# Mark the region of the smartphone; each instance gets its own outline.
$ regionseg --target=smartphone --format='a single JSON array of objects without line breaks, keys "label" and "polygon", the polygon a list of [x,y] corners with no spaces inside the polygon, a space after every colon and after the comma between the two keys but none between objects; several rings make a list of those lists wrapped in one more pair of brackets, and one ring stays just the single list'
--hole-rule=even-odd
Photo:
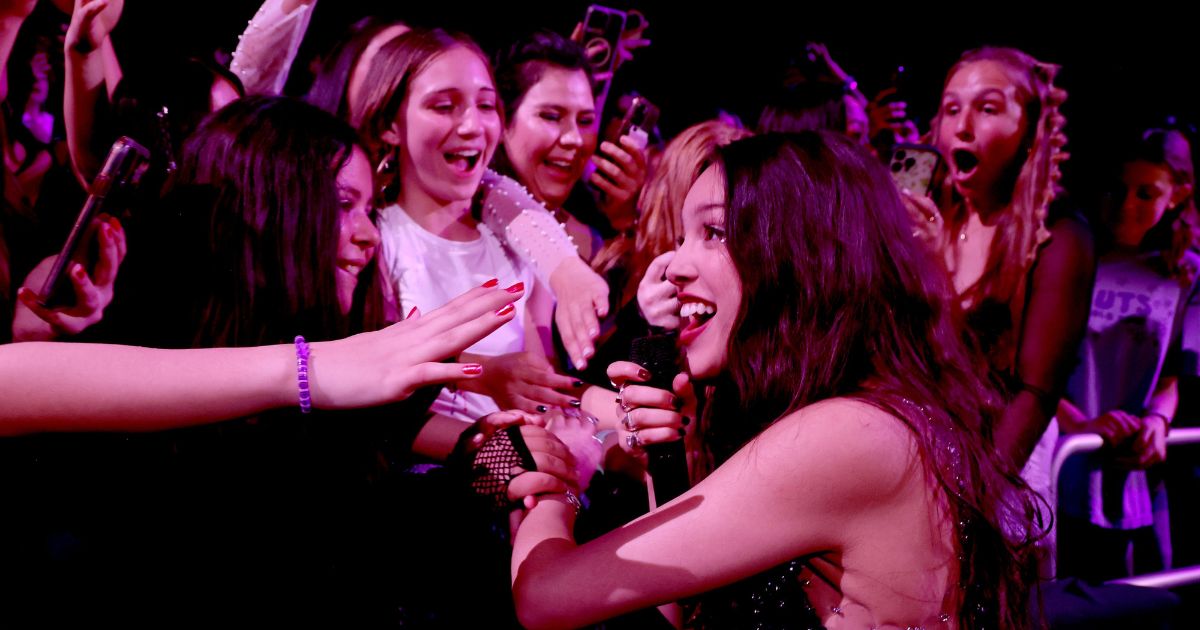
[{"label": "smartphone", "polygon": [[644,149],[649,143],[649,136],[655,125],[659,116],[659,109],[645,97],[634,94],[628,104],[620,125],[616,129],[616,133],[608,138],[609,141],[619,145],[619,139],[624,136],[629,136]]},{"label": "smartphone", "polygon": [[921,196],[928,196],[932,190],[935,174],[942,161],[940,154],[934,147],[928,145],[900,144],[894,147],[890,161],[889,170],[893,181],[899,189],[906,189],[914,195]]},{"label": "smartphone", "polygon": [[133,187],[149,162],[149,152],[135,141],[122,135],[112,146],[100,172],[90,186],[89,194],[47,278],[39,291],[42,306],[53,308],[72,304],[75,298],[73,288],[66,274],[72,263],[79,262],[90,268],[95,263],[97,253],[93,244],[97,216],[101,213],[117,214],[116,210],[126,197],[128,190]]},{"label": "smartphone", "polygon": [[[606,76],[613,71],[618,55],[617,51],[621,36],[625,30],[628,17],[626,12],[599,5],[589,5],[583,23],[581,44],[588,53],[588,61],[592,68],[594,74]],[[602,92],[597,88],[597,94]]]}]

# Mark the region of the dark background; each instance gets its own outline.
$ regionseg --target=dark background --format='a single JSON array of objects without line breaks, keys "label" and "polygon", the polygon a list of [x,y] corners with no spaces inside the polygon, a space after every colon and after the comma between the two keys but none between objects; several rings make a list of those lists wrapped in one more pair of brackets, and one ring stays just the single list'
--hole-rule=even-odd
[{"label": "dark background", "polygon": [[[1192,123],[1200,112],[1195,98],[1198,64],[1196,23],[1175,11],[1145,3],[1127,3],[1119,13],[1091,7],[1072,11],[1047,8],[1047,4],[961,3],[938,6],[921,3],[897,3],[884,7],[852,2],[781,4],[752,1],[713,3],[714,9],[692,2],[612,2],[614,8],[639,8],[651,23],[646,35],[654,42],[619,72],[614,90],[636,89],[662,107],[661,128],[668,136],[725,108],[753,126],[763,97],[774,86],[786,61],[801,54],[806,41],[821,41],[869,97],[886,85],[896,65],[906,67],[905,97],[924,130],[937,105],[946,71],[963,51],[986,44],[1016,46],[1042,60],[1061,64],[1060,82],[1071,94],[1065,109],[1073,159],[1065,166],[1067,189],[1089,188],[1102,180],[1112,148],[1145,126],[1161,124],[1168,114]],[[567,34],[584,15],[588,2],[522,2],[462,3],[439,1],[320,0],[311,35],[329,42],[352,19],[372,11],[419,24],[453,28],[471,33],[488,51],[494,51],[528,31],[545,27]],[[237,33],[258,7],[258,1],[219,0],[200,8],[179,3],[130,0],[126,9],[130,25],[189,24],[184,37],[161,31],[144,39],[153,48],[235,46]],[[187,7],[198,13],[184,21],[170,17]]]},{"label": "dark background", "polygon": [[[1031,3],[952,4],[898,3],[884,7],[847,2],[780,5],[761,1],[718,2],[705,9],[698,3],[612,1],[611,7],[640,9],[651,23],[647,35],[654,43],[619,71],[613,93],[636,89],[662,107],[661,129],[668,136],[723,109],[754,125],[763,98],[776,83],[786,62],[802,53],[805,41],[825,42],[835,59],[857,79],[868,98],[884,86],[897,65],[906,67],[905,99],[924,130],[936,106],[946,71],[964,50],[986,44],[1015,46],[1062,67],[1059,83],[1071,94],[1065,107],[1072,158],[1064,168],[1067,187],[1087,206],[1090,191],[1105,182],[1104,168],[1113,148],[1146,126],[1161,125],[1168,114],[1189,123],[1200,119],[1200,109],[1194,96],[1198,67],[1196,23],[1178,11],[1147,3],[1126,3],[1119,11],[1092,7],[1069,10]],[[455,2],[443,0],[320,0],[301,57],[324,50],[351,21],[368,14],[466,31],[491,53],[534,28],[549,28],[567,34],[584,15],[588,2]],[[242,29],[261,3],[257,0],[205,0],[201,2],[127,0],[123,19],[114,37],[123,64],[131,70],[173,54],[210,55],[214,49],[232,50]]]}]

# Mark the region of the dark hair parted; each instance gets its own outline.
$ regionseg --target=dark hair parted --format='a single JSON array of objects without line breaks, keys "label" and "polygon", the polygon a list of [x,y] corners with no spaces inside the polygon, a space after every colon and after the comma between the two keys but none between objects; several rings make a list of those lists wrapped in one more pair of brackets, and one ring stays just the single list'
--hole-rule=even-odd
[{"label": "dark hair parted", "polygon": [[785,414],[825,399],[844,396],[861,399],[894,414],[912,430],[927,477],[944,492],[960,558],[962,601],[959,627],[1025,627],[1030,586],[1037,574],[1030,543],[1036,535],[1033,494],[991,447],[991,424],[998,416],[999,395],[979,375],[986,374],[986,361],[961,340],[961,318],[943,270],[911,232],[911,222],[883,165],[840,133],[822,131],[797,134],[771,134],[739,140],[718,151],[716,166],[724,171],[727,200],[727,247],[742,284],[742,306],[728,345],[727,371],[718,387],[709,419],[718,457],[723,458]]},{"label": "dark hair parted", "polygon": [[[200,280],[205,286],[195,344],[233,346],[288,342],[299,333],[311,339],[337,338],[352,330],[340,311],[335,277],[340,215],[337,174],[350,158],[357,141],[354,130],[335,117],[312,106],[286,98],[250,97],[230,104],[210,117],[186,144],[174,196],[183,205],[185,225],[199,236]],[[360,287],[370,279],[360,275]]]},{"label": "dark hair parted", "polygon": [[515,112],[529,89],[541,80],[547,68],[555,67],[567,70],[577,70],[585,73],[590,84],[594,86],[594,77],[583,46],[552,31],[538,31],[518,41],[497,57],[496,66],[496,80],[498,93],[506,111]]}]

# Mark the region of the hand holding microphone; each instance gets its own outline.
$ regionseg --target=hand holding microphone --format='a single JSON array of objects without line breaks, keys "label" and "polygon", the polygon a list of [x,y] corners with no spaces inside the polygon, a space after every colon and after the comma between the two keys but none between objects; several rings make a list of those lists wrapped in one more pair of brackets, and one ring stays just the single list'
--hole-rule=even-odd
[{"label": "hand holding microphone", "polygon": [[655,504],[661,505],[686,491],[690,486],[683,439],[695,416],[696,400],[687,374],[678,374],[673,361],[668,358],[674,351],[673,338],[660,335],[661,339],[646,338],[652,340],[651,345],[635,344],[634,357],[640,362],[615,362],[608,369],[609,378],[620,388],[618,415],[621,419],[618,434],[622,448],[633,454],[646,453],[648,470],[653,482]]}]

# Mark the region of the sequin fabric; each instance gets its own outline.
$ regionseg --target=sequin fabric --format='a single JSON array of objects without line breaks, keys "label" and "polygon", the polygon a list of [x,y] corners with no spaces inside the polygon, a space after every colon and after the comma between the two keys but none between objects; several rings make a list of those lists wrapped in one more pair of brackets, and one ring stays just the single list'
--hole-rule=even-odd
[{"label": "sequin fabric", "polygon": [[707,630],[739,629],[756,630],[825,630],[822,622],[808,599],[799,576],[805,563],[799,558],[747,579],[712,592],[703,597],[686,627]]}]

